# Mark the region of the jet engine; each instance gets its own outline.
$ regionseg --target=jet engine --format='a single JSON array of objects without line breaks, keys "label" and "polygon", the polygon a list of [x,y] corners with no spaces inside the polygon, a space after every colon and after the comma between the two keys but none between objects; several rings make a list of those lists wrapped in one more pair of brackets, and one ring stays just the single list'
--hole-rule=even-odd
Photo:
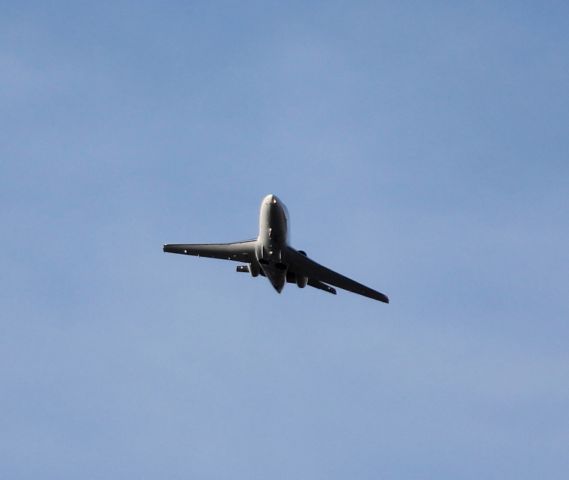
[{"label": "jet engine", "polygon": [[257,277],[260,273],[260,265],[256,262],[252,262],[249,266],[249,272],[251,273],[252,277]]},{"label": "jet engine", "polygon": [[250,273],[253,277],[257,277],[261,272],[260,267],[258,263],[251,263],[253,264],[245,265],[241,265],[237,266],[236,270],[237,272],[246,273]]},{"label": "jet engine", "polygon": [[[297,274],[296,278],[296,282],[298,287],[300,288],[304,288],[307,284],[308,278],[306,277],[298,276]],[[299,253],[304,256],[308,256],[306,252],[302,250],[298,250],[298,254]]]}]

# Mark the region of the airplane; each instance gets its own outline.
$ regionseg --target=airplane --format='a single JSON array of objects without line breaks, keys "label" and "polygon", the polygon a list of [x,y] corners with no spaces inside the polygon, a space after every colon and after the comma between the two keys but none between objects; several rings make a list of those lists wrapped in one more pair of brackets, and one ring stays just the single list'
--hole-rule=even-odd
[{"label": "airplane", "polygon": [[267,278],[277,292],[281,293],[286,283],[294,283],[301,288],[308,286],[333,294],[337,293],[333,286],[386,303],[390,302],[386,295],[348,278],[325,267],[310,259],[304,251],[295,249],[288,244],[288,233],[289,217],[287,208],[276,195],[270,194],[263,198],[260,209],[259,224],[259,233],[258,238],[239,242],[215,244],[163,244],[164,252],[235,261],[247,264],[237,266],[237,272],[249,273],[254,277],[262,276]]}]

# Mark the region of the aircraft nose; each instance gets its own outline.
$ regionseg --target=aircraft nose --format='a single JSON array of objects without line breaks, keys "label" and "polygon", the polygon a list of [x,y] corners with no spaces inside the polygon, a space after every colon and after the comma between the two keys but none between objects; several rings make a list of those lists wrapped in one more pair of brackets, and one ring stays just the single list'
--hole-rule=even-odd
[{"label": "aircraft nose", "polygon": [[270,204],[276,204],[277,202],[277,198],[275,195],[271,194],[270,194],[265,197],[265,201]]}]

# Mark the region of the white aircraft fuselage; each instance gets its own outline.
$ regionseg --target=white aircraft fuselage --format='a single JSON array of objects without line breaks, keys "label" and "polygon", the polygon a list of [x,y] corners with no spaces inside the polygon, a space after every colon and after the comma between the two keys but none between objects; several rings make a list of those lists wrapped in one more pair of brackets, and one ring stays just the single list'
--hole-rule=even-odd
[{"label": "white aircraft fuselage", "polygon": [[[259,228],[259,233],[255,255],[258,264],[275,289],[280,293],[286,282],[287,266],[283,261],[286,255],[286,250],[288,238],[288,213],[286,207],[276,195],[269,194],[262,201],[260,209]],[[252,265],[252,269],[258,268]]]}]

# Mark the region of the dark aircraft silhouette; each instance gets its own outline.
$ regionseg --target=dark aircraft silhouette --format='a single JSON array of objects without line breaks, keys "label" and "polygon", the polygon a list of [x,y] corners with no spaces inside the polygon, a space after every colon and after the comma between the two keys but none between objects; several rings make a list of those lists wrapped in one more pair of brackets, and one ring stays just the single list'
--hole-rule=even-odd
[{"label": "dark aircraft silhouette", "polygon": [[301,289],[307,285],[333,294],[337,291],[330,285],[386,303],[390,303],[387,296],[331,270],[313,261],[301,250],[296,250],[287,244],[288,222],[288,213],[285,205],[274,195],[267,195],[261,202],[259,236],[255,239],[241,242],[218,244],[167,244],[162,247],[164,252],[174,253],[236,261],[246,263],[237,267],[237,271],[249,273],[254,277],[261,275],[269,280],[277,292],[281,293],[285,283],[296,283]]}]

